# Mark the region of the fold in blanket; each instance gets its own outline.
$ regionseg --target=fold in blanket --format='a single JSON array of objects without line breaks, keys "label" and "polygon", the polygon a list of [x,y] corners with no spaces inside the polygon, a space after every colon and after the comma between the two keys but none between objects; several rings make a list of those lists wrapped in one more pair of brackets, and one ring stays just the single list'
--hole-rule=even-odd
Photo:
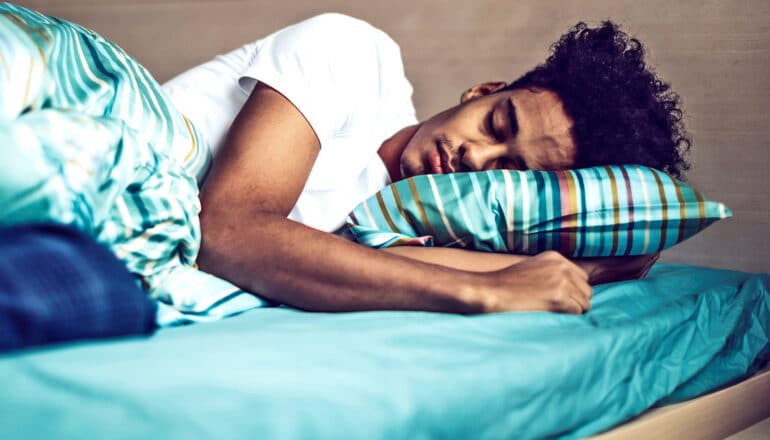
[{"label": "fold in blanket", "polygon": [[[151,296],[180,310],[183,302],[189,306],[201,294],[210,304],[211,284],[216,285],[216,295],[228,296],[240,289],[194,268],[200,243],[198,186],[212,162],[209,149],[193,125],[175,109],[150,74],[116,45],[80,26],[4,2],[0,8],[0,124],[0,227],[33,221],[72,225],[110,248],[141,281]],[[178,286],[168,280],[197,279],[192,285]]]}]

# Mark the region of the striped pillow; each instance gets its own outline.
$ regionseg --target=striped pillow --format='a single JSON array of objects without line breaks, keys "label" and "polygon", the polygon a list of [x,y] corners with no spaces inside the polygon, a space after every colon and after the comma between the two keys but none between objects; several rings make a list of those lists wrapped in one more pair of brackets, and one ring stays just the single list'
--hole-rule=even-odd
[{"label": "striped pillow", "polygon": [[432,245],[521,254],[534,254],[547,250],[554,250],[571,257],[638,255],[658,252],[688,238],[717,220],[731,216],[730,211],[721,203],[706,200],[696,190],[658,170],[636,165],[606,166],[564,171],[522,171],[500,170],[440,175],[422,175],[397,182],[385,188],[356,207],[347,220],[348,228],[358,242],[377,248],[407,244]]}]

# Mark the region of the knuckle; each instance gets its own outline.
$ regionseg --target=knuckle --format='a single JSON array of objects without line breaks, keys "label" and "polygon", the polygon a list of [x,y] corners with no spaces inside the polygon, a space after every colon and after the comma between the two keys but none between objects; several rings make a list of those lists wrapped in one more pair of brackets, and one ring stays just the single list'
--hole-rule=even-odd
[{"label": "knuckle", "polygon": [[549,250],[542,252],[540,255],[542,259],[549,261],[557,261],[561,259],[563,259],[562,255],[557,252],[553,250]]},{"label": "knuckle", "polygon": [[553,303],[562,303],[566,300],[568,295],[566,293],[564,289],[560,288],[553,290],[550,299]]}]

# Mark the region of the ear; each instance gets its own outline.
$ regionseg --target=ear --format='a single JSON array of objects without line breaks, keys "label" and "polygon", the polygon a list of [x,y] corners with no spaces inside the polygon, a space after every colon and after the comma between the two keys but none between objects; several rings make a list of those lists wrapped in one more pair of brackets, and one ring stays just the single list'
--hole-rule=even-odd
[{"label": "ear", "polygon": [[487,82],[475,85],[462,93],[461,98],[461,103],[465,103],[469,100],[482,96],[488,95],[496,92],[501,90],[507,86],[507,82],[498,81],[493,82]]}]

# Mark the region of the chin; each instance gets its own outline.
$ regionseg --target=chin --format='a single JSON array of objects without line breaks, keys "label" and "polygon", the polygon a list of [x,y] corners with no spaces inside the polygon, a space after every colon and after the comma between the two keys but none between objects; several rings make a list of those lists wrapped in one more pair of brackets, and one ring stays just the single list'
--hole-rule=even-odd
[{"label": "chin", "polygon": [[[414,159],[413,155],[403,154],[400,163],[400,169],[402,178],[407,178],[424,173],[424,167],[420,161],[420,158]],[[404,153],[408,153],[408,149],[407,151]]]}]

